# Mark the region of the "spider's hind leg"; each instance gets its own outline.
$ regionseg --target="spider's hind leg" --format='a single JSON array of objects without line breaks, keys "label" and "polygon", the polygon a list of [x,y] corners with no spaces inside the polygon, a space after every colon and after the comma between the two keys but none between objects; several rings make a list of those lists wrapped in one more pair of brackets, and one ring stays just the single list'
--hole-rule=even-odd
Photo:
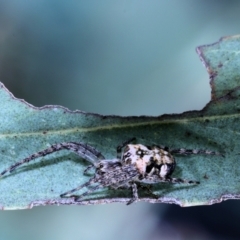
[{"label": "spider's hind leg", "polygon": [[165,178],[160,177],[159,175],[155,175],[149,176],[147,175],[143,181],[142,179],[143,183],[151,184],[164,183],[181,184],[181,183],[190,184],[200,184],[200,182],[198,181],[184,179],[178,178],[173,178],[169,176]]},{"label": "spider's hind leg", "polygon": [[185,179],[177,178],[168,177],[166,180],[166,182],[172,183],[175,184],[185,183],[188,184],[200,184],[200,183],[199,181],[189,180]]},{"label": "spider's hind leg", "polygon": [[172,149],[169,151],[173,154],[188,155],[192,155],[192,154],[196,155],[200,154],[211,155],[218,155],[223,157],[225,156],[221,153],[214,151],[209,150],[195,149],[190,149],[181,148],[177,149]]}]

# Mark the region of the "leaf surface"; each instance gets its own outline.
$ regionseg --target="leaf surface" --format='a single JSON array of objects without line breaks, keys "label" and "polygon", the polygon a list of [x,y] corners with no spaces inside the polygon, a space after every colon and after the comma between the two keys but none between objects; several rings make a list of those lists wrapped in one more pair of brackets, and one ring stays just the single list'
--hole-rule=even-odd
[{"label": "leaf surface", "polygon": [[[1,155],[0,172],[14,163],[34,153],[47,148],[52,144],[70,141],[87,143],[99,150],[107,159],[116,158],[116,147],[128,139],[136,137],[138,143],[149,145],[155,144],[169,146],[173,148],[207,149],[224,153],[225,157],[204,155],[186,156],[176,156],[177,166],[172,176],[201,181],[199,185],[186,185],[156,184],[153,188],[154,193],[159,196],[159,199],[153,199],[145,192],[140,191],[140,200],[155,203],[173,203],[183,206],[206,205],[229,199],[240,199],[240,189],[239,182],[240,178],[239,157],[240,149],[239,145],[240,135],[239,113],[240,109],[240,36],[221,38],[219,42],[209,45],[198,47],[197,52],[209,72],[212,91],[212,100],[200,111],[193,111],[180,114],[164,115],[157,117],[150,117],[144,116],[134,117],[103,116],[96,114],[91,114],[78,111],[71,111],[61,106],[46,106],[38,109],[22,100],[16,99],[1,83],[0,88],[0,99],[1,103],[0,116],[0,151]],[[87,162],[69,151],[64,150],[33,161],[20,167],[15,171],[0,179],[0,205],[2,209],[22,209],[40,205],[57,204],[77,204],[81,205],[116,202],[126,203],[131,196],[131,192],[127,190],[116,190],[102,189],[86,197],[84,201],[76,203],[73,199],[61,199],[59,195],[88,181],[91,176],[83,174],[84,169],[88,166]]]}]

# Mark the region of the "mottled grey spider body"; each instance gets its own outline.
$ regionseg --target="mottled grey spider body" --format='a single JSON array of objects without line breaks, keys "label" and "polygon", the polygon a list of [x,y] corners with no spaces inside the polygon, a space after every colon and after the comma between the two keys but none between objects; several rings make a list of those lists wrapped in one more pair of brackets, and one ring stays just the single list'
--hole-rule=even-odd
[{"label": "mottled grey spider body", "polygon": [[[89,161],[92,164],[83,172],[85,173],[91,168],[95,168],[95,174],[89,181],[77,187],[60,195],[62,197],[74,197],[75,201],[79,201],[85,196],[101,188],[108,187],[112,189],[125,188],[131,188],[132,192],[132,197],[128,204],[138,200],[138,187],[146,187],[151,194],[153,193],[144,185],[150,185],[158,183],[176,183],[199,184],[199,182],[177,178],[172,178],[171,175],[175,169],[176,163],[172,154],[201,154],[220,155],[219,153],[211,151],[205,150],[174,149],[170,151],[167,147],[154,146],[150,147],[140,144],[129,144],[134,140],[134,137],[117,148],[118,156],[114,159],[107,159],[98,151],[89,145],[82,143],[70,142],[55,144],[44,150],[34,154],[12,165],[8,168],[1,172],[0,177],[4,175],[8,172],[11,172],[23,164],[33,160],[39,157],[42,157],[57,151],[65,149],[73,151],[83,158]],[[70,194],[85,187],[89,188],[86,192],[78,196]]]}]

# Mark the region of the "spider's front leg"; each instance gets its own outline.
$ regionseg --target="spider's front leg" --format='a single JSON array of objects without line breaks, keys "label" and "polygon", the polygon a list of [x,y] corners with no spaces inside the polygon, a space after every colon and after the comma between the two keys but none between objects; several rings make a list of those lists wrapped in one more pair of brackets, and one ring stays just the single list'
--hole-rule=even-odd
[{"label": "spider's front leg", "polygon": [[12,172],[13,171],[18,167],[35,159],[40,157],[44,157],[45,156],[61,150],[68,150],[72,151],[76,153],[81,157],[87,160],[93,164],[94,164],[100,159],[105,157],[98,151],[89,145],[83,143],[69,142],[65,142],[61,143],[55,144],[46,149],[33,154],[22,160],[12,165],[0,173],[0,178],[8,172]]}]

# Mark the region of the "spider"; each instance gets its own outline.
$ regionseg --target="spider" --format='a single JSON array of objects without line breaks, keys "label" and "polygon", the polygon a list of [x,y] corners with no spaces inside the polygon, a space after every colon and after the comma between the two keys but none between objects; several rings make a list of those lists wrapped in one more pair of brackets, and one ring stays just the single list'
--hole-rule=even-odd
[{"label": "spider", "polygon": [[[140,144],[129,144],[137,139],[133,138],[117,147],[117,157],[113,159],[106,159],[101,153],[91,146],[84,143],[66,142],[55,144],[44,150],[33,154],[22,160],[12,165],[0,173],[0,178],[8,172],[10,173],[20,166],[33,160],[39,157],[43,157],[54,152],[66,149],[74,152],[91,163],[85,170],[84,174],[91,168],[95,168],[95,174],[89,181],[67,192],[60,194],[60,197],[73,197],[76,201],[80,201],[85,196],[103,187],[110,187],[111,189],[128,188],[132,189],[132,197],[127,204],[128,205],[138,200],[138,188],[145,187],[150,193],[156,197],[146,185],[150,185],[158,183],[176,183],[199,184],[198,181],[189,180],[178,178],[172,178],[171,176],[175,168],[176,164],[175,160],[172,154],[182,154],[186,155],[197,154],[222,155],[220,153],[212,151],[206,150],[174,149],[170,150],[168,147],[160,146],[151,146],[151,147]],[[71,194],[85,187],[89,189],[82,194],[77,196]]]}]

